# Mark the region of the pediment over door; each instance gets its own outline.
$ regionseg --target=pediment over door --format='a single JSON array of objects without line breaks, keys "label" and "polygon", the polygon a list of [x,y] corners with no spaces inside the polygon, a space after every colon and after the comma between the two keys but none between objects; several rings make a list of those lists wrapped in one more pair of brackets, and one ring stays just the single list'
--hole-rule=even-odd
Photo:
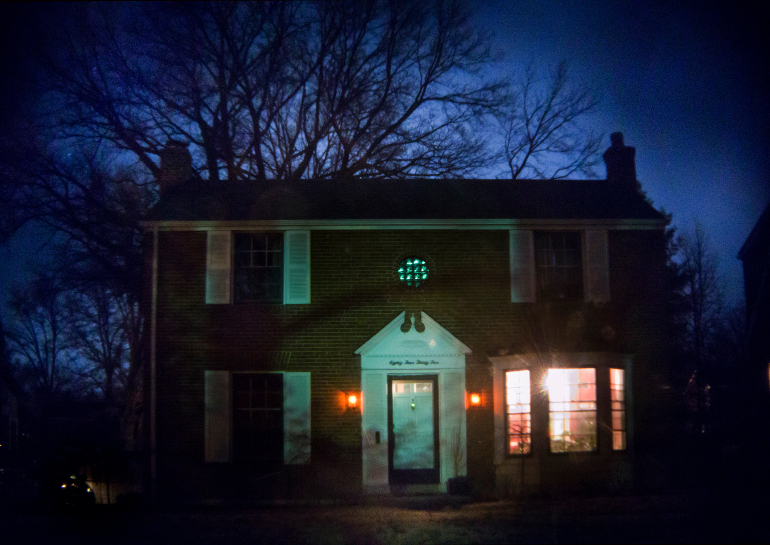
[{"label": "pediment over door", "polygon": [[425,329],[419,332],[415,324],[415,317],[411,316],[409,329],[405,333],[402,328],[405,322],[406,312],[402,312],[354,353],[362,355],[362,369],[383,367],[420,370],[427,368],[464,367],[464,356],[473,351],[424,312],[420,312],[420,321]]}]

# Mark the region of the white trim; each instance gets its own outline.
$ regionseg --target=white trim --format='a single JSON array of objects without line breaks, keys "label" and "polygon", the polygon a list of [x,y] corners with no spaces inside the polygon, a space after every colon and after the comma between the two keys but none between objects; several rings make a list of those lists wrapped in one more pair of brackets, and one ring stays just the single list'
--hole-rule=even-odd
[{"label": "white trim", "polygon": [[232,461],[232,421],[233,417],[231,396],[232,390],[232,374],[226,370],[204,370],[204,460],[208,463],[227,463]]},{"label": "white trim", "polygon": [[532,230],[509,230],[509,262],[510,284],[510,302],[515,303],[536,303],[536,259],[534,245],[534,234]]},{"label": "white trim", "polygon": [[283,413],[284,421],[283,425],[284,441],[284,465],[305,465],[311,463],[311,372],[283,372]]},{"label": "white trim", "polygon": [[583,264],[584,302],[610,302],[610,287],[609,246],[607,230],[595,229],[588,229],[583,232]]},{"label": "white trim", "polygon": [[311,231],[284,231],[283,236],[283,249],[284,253],[283,266],[283,305],[300,304],[308,304],[312,301],[310,292],[311,284],[311,255],[310,251]]},{"label": "white trim", "polygon": [[[354,353],[361,355],[362,414],[361,418],[363,486],[365,492],[381,493],[389,491],[388,432],[388,379],[403,376],[437,376],[438,414],[439,426],[437,430],[439,443],[439,484],[434,487],[444,493],[448,479],[466,474],[466,450],[465,379],[466,367],[465,356],[472,351],[437,322],[421,311],[420,318],[425,328],[422,334],[416,331],[413,318],[406,334],[401,329],[406,313],[402,312]],[[401,355],[395,356],[400,360],[395,366],[389,355],[394,349]],[[427,356],[422,355],[434,349],[441,352]],[[419,359],[430,360],[421,365]],[[454,467],[453,459],[457,459],[458,467]]]},{"label": "white trim", "polygon": [[230,304],[232,300],[232,289],[231,285],[232,271],[232,232],[228,230],[220,231],[207,231],[205,294],[205,304]]},{"label": "white trim", "polygon": [[351,220],[250,220],[228,221],[189,221],[169,220],[140,222],[141,227],[154,228],[164,231],[197,231],[220,230],[245,231],[272,230],[483,230],[528,229],[542,230],[553,229],[565,230],[604,229],[627,230],[658,230],[666,228],[666,221],[662,219],[483,219],[410,219],[368,220],[355,219]]},{"label": "white trim", "polygon": [[[404,323],[405,311],[402,311],[400,314],[353,353],[369,358],[384,357],[390,357],[395,355],[388,353],[371,353],[380,346],[381,342],[397,331],[400,333],[400,326]],[[442,354],[442,356],[459,356],[472,353],[472,350],[459,340],[442,326],[425,313],[421,312],[421,321],[425,327],[425,331],[435,331],[441,339],[455,351],[453,354]],[[409,331],[413,336],[421,336],[414,329],[414,317],[412,317],[412,325]],[[406,349],[408,353],[410,349]]]}]

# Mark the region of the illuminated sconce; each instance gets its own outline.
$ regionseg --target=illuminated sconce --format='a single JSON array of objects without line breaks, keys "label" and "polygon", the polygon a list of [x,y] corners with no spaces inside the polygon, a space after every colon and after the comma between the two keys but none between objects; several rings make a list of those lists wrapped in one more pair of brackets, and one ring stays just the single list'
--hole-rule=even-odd
[{"label": "illuminated sconce", "polygon": [[469,397],[470,406],[473,407],[479,407],[481,404],[481,395],[478,393],[471,393]]},{"label": "illuminated sconce", "polygon": [[357,392],[348,392],[346,395],[346,402],[348,410],[359,410],[360,396]]}]

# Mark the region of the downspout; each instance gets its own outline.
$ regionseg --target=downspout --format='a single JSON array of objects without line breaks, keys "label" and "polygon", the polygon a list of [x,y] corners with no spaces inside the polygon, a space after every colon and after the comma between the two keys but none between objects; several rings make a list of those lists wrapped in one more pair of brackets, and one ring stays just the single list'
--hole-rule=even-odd
[{"label": "downspout", "polygon": [[155,497],[156,493],[157,473],[157,455],[156,404],[156,372],[157,360],[156,356],[157,336],[157,298],[158,276],[158,244],[159,240],[158,231],[158,227],[154,225],[153,230],[152,282],[151,305],[150,357],[150,478],[151,496]]}]

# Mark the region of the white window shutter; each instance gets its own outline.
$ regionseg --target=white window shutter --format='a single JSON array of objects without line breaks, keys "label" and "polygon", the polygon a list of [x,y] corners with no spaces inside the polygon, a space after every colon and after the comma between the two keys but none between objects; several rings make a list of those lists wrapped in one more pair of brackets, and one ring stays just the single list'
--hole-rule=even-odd
[{"label": "white window shutter", "polygon": [[284,304],[310,304],[310,231],[286,231],[284,241]]},{"label": "white window shutter", "polygon": [[600,229],[590,229],[585,231],[584,290],[586,302],[608,302],[610,298],[608,245],[608,231]]},{"label": "white window shutter", "polygon": [[509,230],[511,295],[511,302],[517,303],[528,302],[535,302],[535,264],[533,231],[529,230]]},{"label": "white window shutter", "polygon": [[283,377],[284,399],[283,411],[284,421],[284,464],[309,464],[311,456],[311,415],[310,402],[311,384],[309,372],[285,372]]},{"label": "white window shutter", "polygon": [[205,300],[207,304],[229,304],[231,296],[231,233],[227,231],[207,231],[207,247]]},{"label": "white window shutter", "polygon": [[205,393],[205,462],[231,462],[231,433],[230,426],[231,418],[230,395],[230,373],[226,371],[205,371],[204,385]]}]

